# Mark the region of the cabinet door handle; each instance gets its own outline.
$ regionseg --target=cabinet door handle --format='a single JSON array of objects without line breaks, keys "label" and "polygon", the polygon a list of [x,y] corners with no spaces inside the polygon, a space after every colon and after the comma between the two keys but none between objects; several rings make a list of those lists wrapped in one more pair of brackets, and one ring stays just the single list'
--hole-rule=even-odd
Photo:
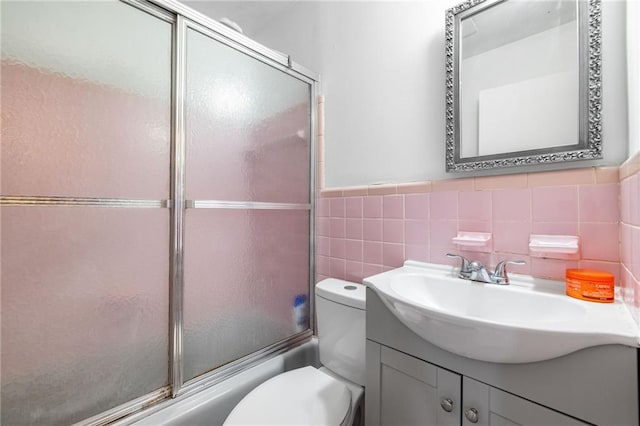
[{"label": "cabinet door handle", "polygon": [[453,403],[452,399],[448,398],[442,398],[440,402],[440,404],[443,410],[447,412],[452,412],[453,410]]},{"label": "cabinet door handle", "polygon": [[465,416],[469,422],[473,423],[477,423],[478,421],[478,411],[474,408],[470,408],[466,410],[465,411]]}]

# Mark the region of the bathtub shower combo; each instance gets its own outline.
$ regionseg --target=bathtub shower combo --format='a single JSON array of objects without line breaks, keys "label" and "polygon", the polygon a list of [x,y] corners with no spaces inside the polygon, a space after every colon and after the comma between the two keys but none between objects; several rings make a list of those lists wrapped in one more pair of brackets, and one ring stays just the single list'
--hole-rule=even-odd
[{"label": "bathtub shower combo", "polygon": [[[225,380],[262,362],[266,372],[253,376],[258,382],[279,371],[318,363],[313,335],[313,300],[314,156],[317,76],[282,54],[263,47],[243,35],[172,0],[110,0],[98,2],[2,2],[2,182],[0,198],[2,229],[2,424],[107,424],[184,402],[203,389],[217,389]],[[301,344],[299,349],[282,358],[273,357]],[[233,406],[229,404],[216,415],[225,417]],[[209,417],[209,425],[225,420]]]}]

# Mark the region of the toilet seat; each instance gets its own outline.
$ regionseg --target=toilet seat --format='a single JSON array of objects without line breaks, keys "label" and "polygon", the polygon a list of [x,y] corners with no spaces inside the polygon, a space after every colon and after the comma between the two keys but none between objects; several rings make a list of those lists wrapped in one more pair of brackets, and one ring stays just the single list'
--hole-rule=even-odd
[{"label": "toilet seat", "polygon": [[226,419],[224,425],[332,425],[339,426],[349,417],[351,406],[351,393],[345,384],[315,368],[308,366],[283,373],[268,380],[253,390],[239,402]]}]

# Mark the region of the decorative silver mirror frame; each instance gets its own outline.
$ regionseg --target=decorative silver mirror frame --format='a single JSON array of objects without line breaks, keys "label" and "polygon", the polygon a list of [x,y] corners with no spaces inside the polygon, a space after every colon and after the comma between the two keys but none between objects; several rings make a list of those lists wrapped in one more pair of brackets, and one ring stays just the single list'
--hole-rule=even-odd
[{"label": "decorative silver mirror frame", "polygon": [[580,40],[579,62],[580,66],[580,96],[579,143],[575,145],[464,158],[460,158],[459,103],[459,63],[456,59],[459,51],[459,42],[460,14],[484,2],[495,4],[506,0],[468,0],[446,11],[446,172],[465,172],[487,170],[498,168],[525,166],[583,160],[602,159],[601,90],[601,0],[579,0],[579,5],[582,9],[586,3],[588,20],[583,19],[584,13],[579,13],[578,21]]}]

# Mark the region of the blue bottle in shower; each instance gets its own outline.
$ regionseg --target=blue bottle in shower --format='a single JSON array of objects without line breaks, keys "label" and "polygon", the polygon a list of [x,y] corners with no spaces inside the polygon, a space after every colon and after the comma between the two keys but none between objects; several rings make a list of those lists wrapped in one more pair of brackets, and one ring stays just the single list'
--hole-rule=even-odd
[{"label": "blue bottle in shower", "polygon": [[308,300],[307,295],[301,294],[294,297],[293,308],[293,319],[295,327],[296,332],[302,332],[308,328],[308,315],[307,300]]}]

